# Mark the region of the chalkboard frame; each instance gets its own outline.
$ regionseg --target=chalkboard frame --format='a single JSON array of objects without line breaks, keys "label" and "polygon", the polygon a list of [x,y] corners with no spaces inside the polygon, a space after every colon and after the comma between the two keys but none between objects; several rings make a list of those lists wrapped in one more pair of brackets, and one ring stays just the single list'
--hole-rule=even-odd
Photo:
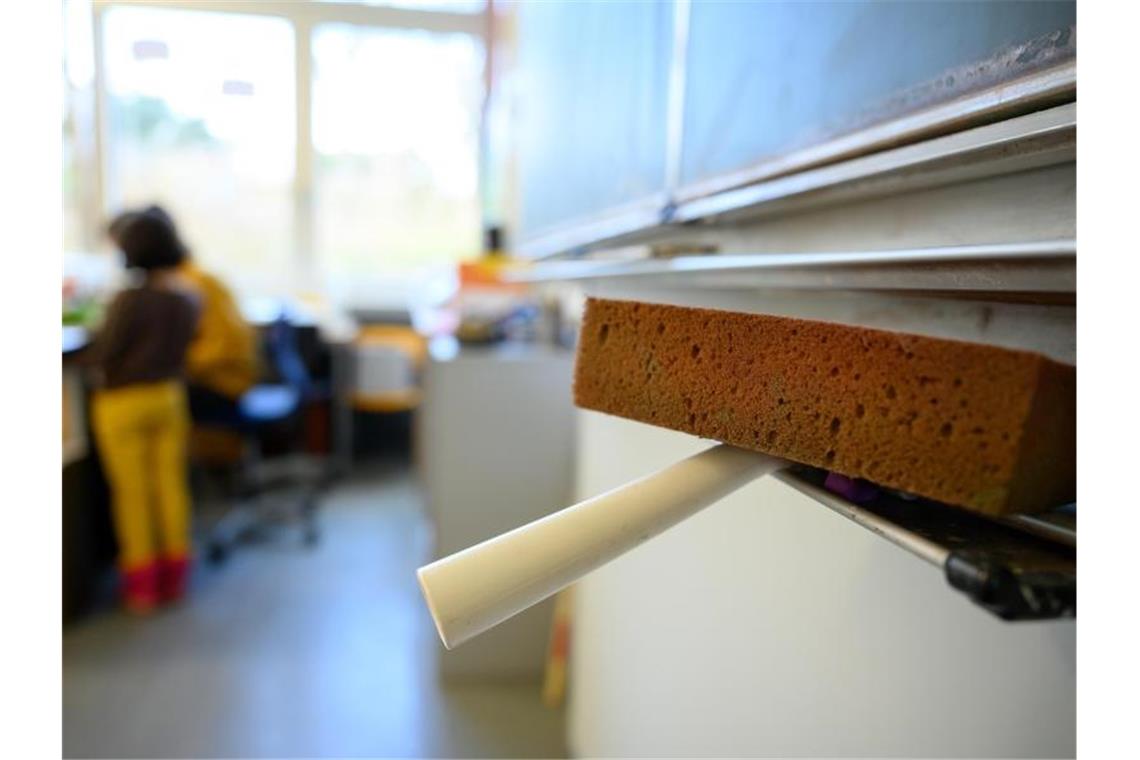
[{"label": "chalkboard frame", "polygon": [[580,254],[611,241],[634,241],[641,235],[657,233],[675,223],[701,221],[704,209],[715,208],[718,214],[736,211],[737,190],[769,180],[954,133],[1076,100],[1076,25],[999,51],[995,56],[961,66],[935,80],[924,82],[896,94],[875,113],[861,115],[857,126],[818,143],[698,181],[682,183],[680,178],[689,18],[692,0],[674,0],[673,49],[670,64],[666,151],[666,186],[663,192],[588,217],[575,219],[537,232],[522,231],[518,253],[536,259]]}]

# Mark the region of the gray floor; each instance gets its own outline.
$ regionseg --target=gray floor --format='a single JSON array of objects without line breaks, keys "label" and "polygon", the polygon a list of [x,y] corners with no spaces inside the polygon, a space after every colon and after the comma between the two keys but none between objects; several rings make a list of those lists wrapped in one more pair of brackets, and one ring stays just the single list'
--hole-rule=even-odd
[{"label": "gray floor", "polygon": [[427,554],[429,538],[414,485],[406,471],[390,468],[337,487],[324,503],[322,545],[309,553],[290,541],[252,547],[239,552],[220,570],[204,569],[196,574],[194,599],[183,606],[142,621],[108,609],[64,630],[64,752],[66,756],[166,757],[343,756],[565,757],[563,715],[540,705],[537,686],[529,684],[440,686],[434,669],[438,643],[414,581],[414,569]]}]

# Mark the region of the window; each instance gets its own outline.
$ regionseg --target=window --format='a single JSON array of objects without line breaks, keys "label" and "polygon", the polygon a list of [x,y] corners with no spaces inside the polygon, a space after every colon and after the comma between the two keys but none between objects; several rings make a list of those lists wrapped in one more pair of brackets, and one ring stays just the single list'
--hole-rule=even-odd
[{"label": "window", "polygon": [[315,246],[320,267],[334,287],[367,282],[369,276],[393,275],[426,265],[450,262],[477,254],[480,244],[480,207],[478,191],[478,126],[483,86],[481,77],[483,52],[481,41],[468,35],[325,24],[314,31],[313,132],[315,156]]},{"label": "window", "polygon": [[[160,1],[69,0],[79,17],[98,19],[100,59],[88,50],[96,82],[88,87],[89,107],[75,108],[74,85],[65,85],[69,106],[65,119],[68,244],[79,250],[103,239],[106,212],[143,204],[160,203],[174,215],[197,259],[248,295],[315,294],[364,306],[402,304],[402,288],[420,267],[448,267],[480,250],[479,135],[484,93],[483,0],[343,0],[318,7],[300,3],[228,4],[164,7]],[[312,144],[298,144],[297,125],[310,120]],[[298,98],[298,82],[312,85],[307,98]],[[95,120],[97,96],[104,118]],[[437,10],[456,14],[441,21]],[[75,137],[90,135],[89,147]]]},{"label": "window", "polygon": [[93,218],[97,212],[94,129],[94,53],[90,3],[73,0],[63,5],[63,48],[64,54],[63,103],[63,244],[65,252],[89,252],[97,247],[95,231],[100,225]]},{"label": "window", "polygon": [[293,223],[293,182],[295,151],[294,41],[292,24],[280,18],[163,9],[116,7],[108,11],[104,25],[109,159],[108,198],[113,208],[159,202],[174,215],[195,255],[206,265],[247,290],[270,292],[287,288],[286,276],[295,258]]}]

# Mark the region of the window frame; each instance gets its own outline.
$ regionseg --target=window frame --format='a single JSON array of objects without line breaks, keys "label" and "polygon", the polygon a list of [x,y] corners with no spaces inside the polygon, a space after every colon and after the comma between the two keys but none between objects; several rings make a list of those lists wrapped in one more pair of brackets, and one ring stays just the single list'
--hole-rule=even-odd
[{"label": "window frame", "polygon": [[94,63],[94,157],[93,200],[100,219],[113,212],[111,185],[114,174],[108,149],[108,101],[106,61],[104,54],[104,22],[106,12],[118,7],[147,8],[203,13],[278,17],[292,24],[294,35],[295,138],[294,173],[291,190],[293,210],[293,249],[290,254],[298,283],[312,283],[317,273],[314,190],[316,154],[312,130],[313,96],[313,37],[316,27],[325,24],[347,24],[380,29],[413,29],[433,32],[472,35],[484,45],[484,104],[490,91],[491,51],[493,0],[488,0],[483,13],[457,12],[341,2],[266,2],[255,0],[219,0],[206,4],[193,0],[93,0],[91,4]]}]

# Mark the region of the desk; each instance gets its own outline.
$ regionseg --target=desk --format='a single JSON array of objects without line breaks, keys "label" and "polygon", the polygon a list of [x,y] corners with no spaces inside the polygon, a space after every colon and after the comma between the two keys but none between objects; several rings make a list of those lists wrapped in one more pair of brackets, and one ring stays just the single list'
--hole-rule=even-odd
[{"label": "desk", "polygon": [[64,327],[62,335],[62,420],[62,612],[64,621],[73,620],[92,602],[101,579],[113,568],[115,548],[109,508],[109,496],[92,440],[88,419],[87,388],[81,368],[76,361],[78,353],[90,343],[87,331],[80,327]]}]

